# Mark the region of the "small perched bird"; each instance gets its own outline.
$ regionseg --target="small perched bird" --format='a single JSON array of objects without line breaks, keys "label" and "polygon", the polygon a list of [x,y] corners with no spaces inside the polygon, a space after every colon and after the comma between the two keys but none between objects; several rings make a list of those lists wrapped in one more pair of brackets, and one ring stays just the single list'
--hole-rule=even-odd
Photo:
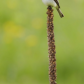
[{"label": "small perched bird", "polygon": [[42,0],[43,3],[48,6],[51,6],[55,7],[59,14],[61,18],[64,17],[64,16],[61,11],[60,8],[60,6],[58,0]]}]

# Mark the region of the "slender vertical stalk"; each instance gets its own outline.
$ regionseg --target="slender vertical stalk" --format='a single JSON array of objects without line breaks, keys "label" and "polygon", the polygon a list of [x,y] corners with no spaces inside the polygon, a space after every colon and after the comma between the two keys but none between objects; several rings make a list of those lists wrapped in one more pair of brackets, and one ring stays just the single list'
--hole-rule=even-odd
[{"label": "slender vertical stalk", "polygon": [[55,53],[56,53],[55,49],[55,45],[54,32],[53,33],[54,28],[53,23],[53,19],[54,15],[53,14],[53,10],[51,6],[48,6],[47,11],[48,9],[47,13],[48,17],[47,18],[47,27],[48,41],[48,46],[49,60],[49,78],[50,84],[58,84],[54,81],[56,81],[56,62]]}]

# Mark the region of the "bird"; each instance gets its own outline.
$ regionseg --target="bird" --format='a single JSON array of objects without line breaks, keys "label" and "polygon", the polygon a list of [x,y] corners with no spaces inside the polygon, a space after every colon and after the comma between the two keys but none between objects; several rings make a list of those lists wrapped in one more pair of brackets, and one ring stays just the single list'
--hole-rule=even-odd
[{"label": "bird", "polygon": [[43,3],[47,6],[51,6],[55,7],[59,14],[61,18],[64,17],[64,16],[60,9],[59,1],[57,0],[42,0]]}]

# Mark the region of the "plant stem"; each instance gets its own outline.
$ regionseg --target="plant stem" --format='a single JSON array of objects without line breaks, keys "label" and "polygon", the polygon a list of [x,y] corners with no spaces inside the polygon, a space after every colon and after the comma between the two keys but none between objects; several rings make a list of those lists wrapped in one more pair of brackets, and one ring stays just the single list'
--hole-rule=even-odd
[{"label": "plant stem", "polygon": [[55,45],[54,32],[53,33],[54,28],[53,23],[53,19],[54,15],[53,14],[53,10],[51,6],[48,6],[47,11],[48,9],[47,13],[48,17],[47,18],[47,27],[48,41],[48,46],[49,60],[49,78],[50,84],[58,84],[54,81],[56,81],[56,62],[55,53],[56,53],[55,49]]}]

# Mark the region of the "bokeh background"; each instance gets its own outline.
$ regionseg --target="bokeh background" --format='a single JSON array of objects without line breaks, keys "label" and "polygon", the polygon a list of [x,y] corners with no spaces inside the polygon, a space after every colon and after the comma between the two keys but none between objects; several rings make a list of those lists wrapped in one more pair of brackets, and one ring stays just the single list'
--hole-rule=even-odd
[{"label": "bokeh background", "polygon": [[[48,69],[48,62],[49,64],[48,55],[47,35],[47,17],[46,13],[47,11],[47,7],[43,4],[41,0],[0,0],[0,84],[49,84]],[[84,0],[59,0],[61,7],[62,12],[63,12],[65,17],[61,19],[58,14],[57,11],[56,12],[54,8],[54,28],[56,49],[57,69],[57,83],[60,84],[84,84]]]}]

